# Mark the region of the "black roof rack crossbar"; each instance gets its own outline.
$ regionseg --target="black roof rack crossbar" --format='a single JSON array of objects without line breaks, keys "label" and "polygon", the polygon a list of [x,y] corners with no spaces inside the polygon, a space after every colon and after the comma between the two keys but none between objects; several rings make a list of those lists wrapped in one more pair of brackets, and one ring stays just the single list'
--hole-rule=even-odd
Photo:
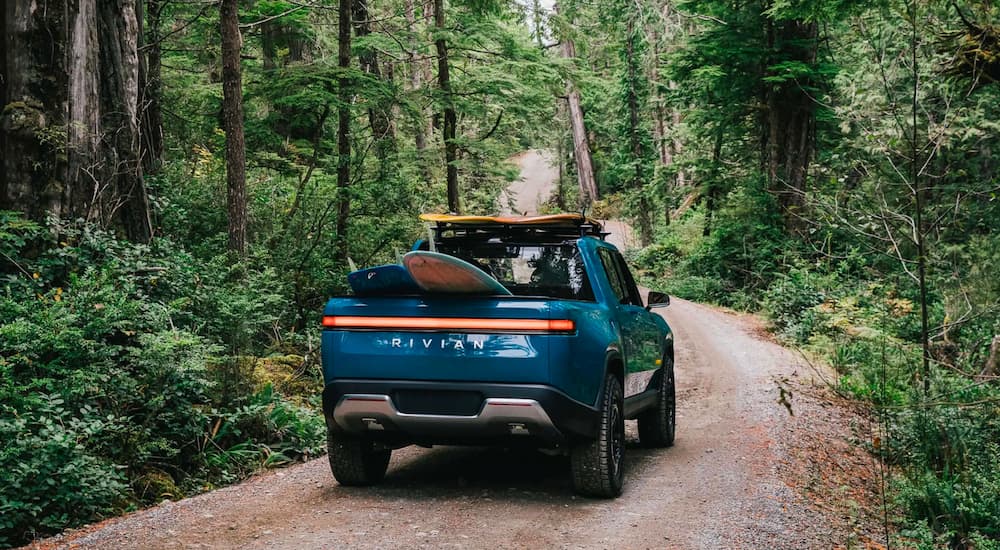
[{"label": "black roof rack crossbar", "polygon": [[435,235],[435,241],[440,242],[444,240],[458,238],[488,238],[494,236],[504,238],[522,238],[551,239],[560,238],[564,239],[588,236],[604,239],[609,233],[605,232],[600,225],[588,223],[572,224],[506,224],[492,223],[476,224],[464,223],[456,224],[439,222],[433,227]]}]

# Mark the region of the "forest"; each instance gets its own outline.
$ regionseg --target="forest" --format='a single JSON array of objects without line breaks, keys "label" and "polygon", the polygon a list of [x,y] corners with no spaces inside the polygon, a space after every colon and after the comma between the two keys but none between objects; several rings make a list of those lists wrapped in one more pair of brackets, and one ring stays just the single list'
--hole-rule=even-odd
[{"label": "forest", "polygon": [[606,0],[106,0],[7,0],[0,16],[0,547],[14,546],[79,525],[239,481],[262,469],[318,457],[325,445],[317,363],[320,309],[328,296],[346,292],[347,272],[392,260],[422,234],[419,212],[495,213],[499,194],[518,173],[509,158],[531,147],[552,151],[559,169],[559,188],[546,208],[631,221],[642,243],[628,258],[646,285],[695,301],[764,314],[780,341],[835,369],[832,389],[863,404],[880,429],[877,437],[860,440],[884,471],[884,521],[896,547],[1000,549],[1000,110],[1000,7],[991,0]]}]

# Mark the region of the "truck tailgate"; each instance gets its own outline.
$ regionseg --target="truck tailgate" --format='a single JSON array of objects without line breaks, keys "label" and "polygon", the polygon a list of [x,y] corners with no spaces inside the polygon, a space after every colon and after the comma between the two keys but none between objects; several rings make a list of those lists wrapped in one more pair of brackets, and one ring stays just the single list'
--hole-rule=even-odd
[{"label": "truck tailgate", "polygon": [[335,379],[377,379],[484,382],[548,383],[550,347],[555,339],[569,338],[573,328],[563,320],[551,320],[550,300],[510,297],[387,297],[383,298],[336,298],[331,300],[324,311],[323,354],[324,377],[328,382]]}]

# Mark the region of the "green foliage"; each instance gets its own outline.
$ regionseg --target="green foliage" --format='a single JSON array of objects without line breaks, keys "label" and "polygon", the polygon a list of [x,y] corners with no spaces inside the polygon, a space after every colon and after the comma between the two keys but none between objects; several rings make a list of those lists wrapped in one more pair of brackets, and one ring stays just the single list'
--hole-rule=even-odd
[{"label": "green foliage", "polygon": [[756,185],[748,184],[733,191],[726,200],[725,205],[714,217],[712,231],[684,261],[684,269],[689,273],[717,281],[717,285],[703,286],[714,293],[696,297],[743,309],[752,308],[783,268],[784,260],[793,245],[781,228],[782,224],[773,196]]},{"label": "green foliage", "polygon": [[[42,228],[5,213],[0,229],[5,253],[18,264],[7,271],[0,302],[0,435],[5,443],[0,451],[0,542],[14,544],[165,497],[177,498],[221,481],[240,479],[260,468],[316,455],[326,436],[320,416],[268,389],[231,395],[209,368],[221,353],[264,351],[260,345],[282,317],[280,285],[271,271],[254,270],[215,258],[201,262],[165,238],[150,246],[125,243],[90,225],[60,224]],[[253,456],[237,462],[219,462],[219,454],[238,454],[242,447],[253,449]],[[159,478],[158,490],[150,490],[150,479]]]},{"label": "green foliage", "polygon": [[[1000,426],[995,391],[971,389],[980,398],[992,399],[994,404],[969,407],[944,406],[930,412],[926,410],[906,411],[896,419],[895,458],[911,466],[902,477],[899,498],[901,503],[915,518],[926,518],[931,529],[954,547],[967,547],[977,539],[983,543],[990,541],[995,545],[1000,538],[1000,478],[996,475],[1000,464]],[[946,386],[969,385],[966,381],[954,380]]]},{"label": "green foliage", "polygon": [[5,404],[0,412],[0,440],[5,442],[0,451],[0,534],[0,546],[16,545],[36,535],[57,531],[82,519],[101,517],[114,511],[126,488],[123,474],[115,465],[84,447],[87,439],[106,430],[105,422],[93,415],[82,419],[67,410],[64,401],[51,395],[35,394],[31,411],[21,411],[20,415],[12,414],[13,407]]},{"label": "green foliage", "polygon": [[790,340],[804,344],[818,328],[818,313],[814,307],[824,302],[825,297],[813,274],[804,267],[791,268],[786,274],[780,274],[764,293],[762,307],[769,315],[775,327]]}]

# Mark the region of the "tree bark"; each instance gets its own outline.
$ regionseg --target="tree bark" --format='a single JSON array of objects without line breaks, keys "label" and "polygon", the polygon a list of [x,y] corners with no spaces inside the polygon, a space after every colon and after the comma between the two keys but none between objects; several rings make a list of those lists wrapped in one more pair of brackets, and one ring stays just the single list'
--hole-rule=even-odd
[{"label": "tree bark", "polygon": [[[651,32],[650,40],[653,50],[650,79],[654,87],[654,115],[655,119],[654,138],[661,165],[666,166],[670,165],[672,161],[667,134],[667,125],[666,121],[667,111],[659,82],[659,62],[660,54],[659,35],[654,28]],[[666,218],[669,219],[669,213]]]},{"label": "tree bark", "polygon": [[651,206],[645,195],[644,189],[647,182],[644,170],[647,156],[643,141],[643,131],[640,120],[639,103],[640,99],[637,87],[639,73],[641,69],[638,55],[634,20],[630,16],[627,22],[626,51],[627,77],[627,106],[629,117],[629,138],[634,170],[630,187],[632,192],[639,193],[639,205],[637,216],[641,245],[645,247],[651,245],[653,238],[652,231]]},{"label": "tree bark", "polygon": [[443,107],[443,137],[447,170],[447,184],[448,206],[450,212],[457,214],[461,213],[461,208],[458,184],[457,159],[457,143],[455,142],[457,130],[457,118],[451,90],[447,41],[444,35],[445,27],[444,0],[434,0],[434,18],[436,30],[438,34],[435,43],[438,59],[438,83],[442,95]]},{"label": "tree bark", "polygon": [[983,370],[980,375],[982,377],[996,377],[1000,371],[1000,335],[995,335],[991,343],[988,357]]},{"label": "tree bark", "polygon": [[724,135],[724,127],[719,123],[716,129],[710,173],[707,177],[705,195],[706,205],[705,222],[703,228],[703,236],[709,236],[712,230],[714,213],[717,207],[717,201],[721,186],[721,182],[717,181],[721,170],[721,158]]},{"label": "tree bark", "polygon": [[[580,191],[580,198],[583,208],[588,207],[593,201],[598,199],[599,195],[593,170],[589,145],[587,140],[586,127],[583,114],[580,95],[574,84],[570,80],[567,84],[567,94],[570,120],[574,144],[574,157]],[[575,46],[572,40],[567,37],[563,37],[561,50],[564,58],[572,60],[576,57]]]},{"label": "tree bark", "polygon": [[42,220],[49,214],[64,218],[78,218],[120,228],[133,240],[147,241],[153,234],[140,159],[139,116],[139,68],[138,45],[140,27],[135,0],[68,0],[58,9],[40,2],[7,2],[0,13],[2,101],[0,124],[0,208],[22,211],[30,219]]},{"label": "tree bark", "polygon": [[67,138],[68,66],[64,52],[71,37],[65,32],[72,15],[61,10],[44,10],[32,3],[20,1],[4,3],[1,13],[2,75],[0,120],[0,209],[19,211],[31,219],[42,220],[49,213],[59,216],[69,216],[69,212],[66,150],[57,143]]},{"label": "tree bark", "polygon": [[[420,64],[417,60],[418,51],[414,45],[408,52],[410,59],[410,86],[412,91],[419,91],[422,87],[422,78],[423,70]],[[426,117],[424,116],[423,109],[420,109],[420,113],[417,118],[415,126],[415,147],[420,158],[427,146],[425,133],[426,125]],[[415,37],[417,30],[417,25],[414,0],[406,0],[405,5],[405,15],[409,33]],[[414,38],[413,42],[415,45],[416,41]]]},{"label": "tree bark", "polygon": [[141,107],[142,165],[145,173],[150,173],[157,170],[163,159],[164,144],[163,137],[162,92],[162,60],[161,35],[163,0],[146,0],[144,42],[141,47],[145,52],[145,56],[140,56],[142,73],[141,77],[140,100]]},{"label": "tree bark", "polygon": [[[675,132],[675,136],[672,140],[672,144],[670,149],[671,157],[671,164],[673,164],[674,160],[683,153],[683,144],[681,140]],[[675,107],[671,107],[671,117],[674,129],[679,128],[682,122],[682,115],[680,110]],[[685,171],[679,168],[676,172],[676,186],[681,189],[687,185],[687,179]],[[668,85],[671,90],[676,89],[678,85],[675,81],[670,81]]]},{"label": "tree bark", "polygon": [[[383,99],[384,94],[379,94],[379,99],[368,102],[368,116],[375,143],[374,148],[378,163],[377,177],[379,181],[385,181],[395,177],[396,138],[392,115],[392,107],[390,102]],[[389,83],[383,74],[379,65],[377,50],[371,46],[365,45],[358,52],[359,61],[362,71],[370,75],[376,80]],[[368,8],[368,0],[355,0],[352,7],[355,33],[359,38],[367,37],[371,32],[370,16]]]},{"label": "tree bark", "polygon": [[350,129],[351,121],[351,81],[348,75],[351,63],[352,0],[340,0],[339,5],[338,34],[338,66],[341,72],[338,82],[340,106],[338,110],[338,166],[337,171],[338,211],[336,228],[337,236],[337,254],[341,261],[347,262],[348,254],[347,231],[351,204],[349,195],[351,159]]},{"label": "tree bark", "polygon": [[241,54],[242,38],[239,30],[238,11],[238,0],[222,0],[220,10],[222,50],[223,106],[223,120],[226,139],[227,195],[228,221],[228,243],[229,249],[241,255],[245,254],[247,249],[247,210],[244,123],[242,95]]},{"label": "tree bark", "polygon": [[98,30],[102,41],[100,49],[100,71],[101,127],[116,129],[103,135],[101,153],[105,176],[116,199],[101,205],[103,223],[110,226],[116,218],[122,223],[129,237],[146,243],[152,236],[149,202],[143,179],[140,128],[140,64],[138,47],[141,33],[137,0],[100,0]]},{"label": "tree bark", "polygon": [[267,72],[277,68],[277,36],[279,32],[277,21],[268,21],[260,25],[261,41],[261,49],[263,68]]},{"label": "tree bark", "polygon": [[[786,81],[781,83],[768,84],[765,90],[766,118],[764,135],[766,170],[770,189],[777,197],[784,216],[786,228],[797,232],[802,226],[801,219],[809,167],[815,148],[815,101],[803,90],[810,82]],[[792,59],[810,65],[815,63],[818,32],[818,26],[815,22],[792,21],[773,22],[768,20],[767,39],[769,50],[777,52],[776,56],[783,60]]]}]

